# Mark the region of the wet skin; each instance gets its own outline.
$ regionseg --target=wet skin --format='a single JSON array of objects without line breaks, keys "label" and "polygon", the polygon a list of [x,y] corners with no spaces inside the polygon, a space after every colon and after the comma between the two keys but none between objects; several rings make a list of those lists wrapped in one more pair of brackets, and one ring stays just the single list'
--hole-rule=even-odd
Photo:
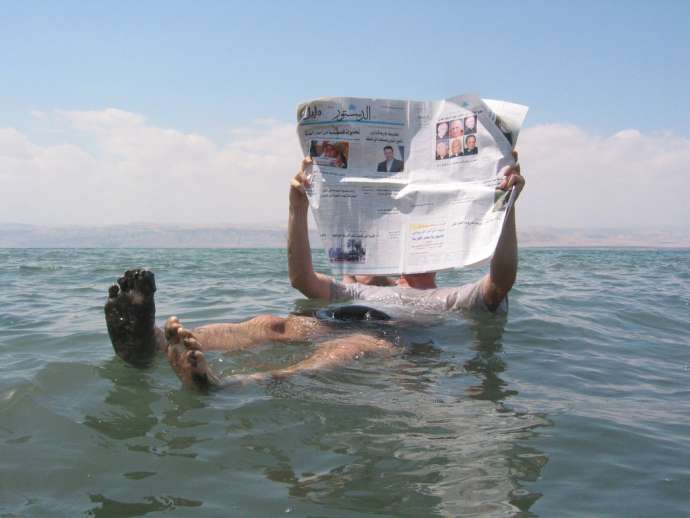
[{"label": "wet skin", "polygon": [[[172,368],[185,385],[203,390],[216,387],[241,384],[273,378],[281,378],[296,374],[334,366],[357,358],[364,354],[391,354],[393,345],[389,342],[366,333],[355,333],[336,339],[328,339],[329,326],[321,324],[316,318],[293,315],[284,318],[270,315],[261,315],[244,322],[203,326],[192,331],[185,329],[176,317],[169,317],[164,331],[155,326],[155,309],[154,294],[156,290],[154,274],[148,270],[136,269],[127,271],[109,290],[105,311],[106,323],[113,347],[120,358],[135,366],[144,367],[150,364],[158,351],[165,352]],[[203,350],[237,351],[270,341],[279,342],[302,342],[315,338],[323,339],[312,356],[287,368],[247,375],[221,378],[208,366]],[[369,319],[381,320],[382,316],[365,307]]]},{"label": "wet skin", "polygon": [[166,323],[165,330],[165,335],[167,342],[166,354],[171,366],[183,383],[187,386],[205,390],[222,385],[221,379],[211,370],[201,349],[201,345],[191,331],[183,328],[177,317],[170,317]]},{"label": "wet skin", "polygon": [[151,363],[157,351],[164,350],[166,345],[162,331],[155,326],[155,311],[154,294],[156,290],[155,278],[152,272],[140,269],[126,271],[124,275],[118,279],[117,284],[112,285],[109,289],[108,296],[105,306],[105,315],[108,332],[116,354],[128,363],[138,366],[145,366]]}]

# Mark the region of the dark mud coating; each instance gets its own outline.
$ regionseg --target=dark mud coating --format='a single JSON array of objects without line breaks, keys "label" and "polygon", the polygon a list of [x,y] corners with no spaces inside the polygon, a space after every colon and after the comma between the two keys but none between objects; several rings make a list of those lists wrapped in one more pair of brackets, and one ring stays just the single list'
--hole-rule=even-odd
[{"label": "dark mud coating", "polygon": [[211,383],[207,374],[203,373],[204,374],[193,374],[192,378],[194,385],[197,389],[203,392],[206,392],[213,388],[217,386],[215,383]]},{"label": "dark mud coating", "polygon": [[156,290],[154,274],[147,270],[141,269],[127,270],[124,275],[118,279],[117,284],[112,285],[109,289],[108,299],[105,305],[105,315],[108,331],[111,341],[118,356],[129,363],[139,366],[144,366],[150,364],[157,350],[157,341],[155,325],[155,311],[154,294]]}]

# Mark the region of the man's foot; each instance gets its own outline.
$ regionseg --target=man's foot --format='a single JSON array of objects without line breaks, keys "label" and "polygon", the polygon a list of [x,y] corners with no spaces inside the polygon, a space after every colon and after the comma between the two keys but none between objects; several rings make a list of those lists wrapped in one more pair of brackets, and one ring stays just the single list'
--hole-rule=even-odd
[{"label": "man's foot", "polygon": [[173,316],[168,319],[165,326],[165,336],[168,343],[166,353],[173,369],[181,380],[186,386],[195,387],[202,390],[207,390],[221,385],[221,381],[210,368],[202,351],[201,346],[192,332],[183,327],[177,318]]},{"label": "man's foot", "polygon": [[156,289],[154,274],[147,270],[137,269],[127,271],[116,283],[109,288],[108,298],[104,308],[108,332],[115,351],[121,358],[131,364],[138,366],[144,366],[150,363],[159,347],[164,345],[162,332],[155,327],[155,312],[154,293]]}]

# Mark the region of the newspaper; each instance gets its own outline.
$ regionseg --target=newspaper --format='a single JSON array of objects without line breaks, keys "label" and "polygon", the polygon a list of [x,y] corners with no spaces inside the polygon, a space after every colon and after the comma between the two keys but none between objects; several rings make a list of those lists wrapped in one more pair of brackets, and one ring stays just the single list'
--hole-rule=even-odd
[{"label": "newspaper", "polygon": [[331,268],[335,274],[394,274],[439,271],[471,265],[489,258],[495,250],[507,210],[513,203],[515,194],[497,189],[506,167],[514,164],[512,152],[528,107],[501,101],[483,100],[478,95],[468,94],[443,100],[423,102],[364,98],[321,98],[301,104],[297,109],[298,133],[304,155],[314,158],[307,194]]}]

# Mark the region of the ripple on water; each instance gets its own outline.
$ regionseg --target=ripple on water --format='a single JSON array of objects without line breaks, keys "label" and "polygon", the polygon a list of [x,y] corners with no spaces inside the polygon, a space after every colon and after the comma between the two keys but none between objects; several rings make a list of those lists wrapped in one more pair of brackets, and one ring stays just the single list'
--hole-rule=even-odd
[{"label": "ripple on water", "polygon": [[[161,319],[173,313],[192,325],[247,318],[260,313],[285,314],[300,307],[286,277],[285,250],[0,250],[0,506],[3,512],[25,515],[130,515],[165,512],[186,516],[275,516],[289,511],[298,516],[411,516],[600,515],[681,516],[689,506],[690,358],[688,321],[690,253],[686,251],[523,250],[518,285],[511,295],[509,318],[504,322],[460,317],[427,321],[399,332],[409,348],[387,361],[365,357],[342,369],[204,396],[182,388],[163,359],[147,370],[133,369],[114,357],[103,324],[102,306],[109,285],[127,268],[145,265],[157,271],[157,313]],[[228,374],[287,365],[306,357],[314,344],[270,345],[236,355],[209,355],[214,365]],[[482,268],[440,274],[440,283],[457,284],[478,278]],[[314,254],[317,269],[327,270],[324,254]]]}]

